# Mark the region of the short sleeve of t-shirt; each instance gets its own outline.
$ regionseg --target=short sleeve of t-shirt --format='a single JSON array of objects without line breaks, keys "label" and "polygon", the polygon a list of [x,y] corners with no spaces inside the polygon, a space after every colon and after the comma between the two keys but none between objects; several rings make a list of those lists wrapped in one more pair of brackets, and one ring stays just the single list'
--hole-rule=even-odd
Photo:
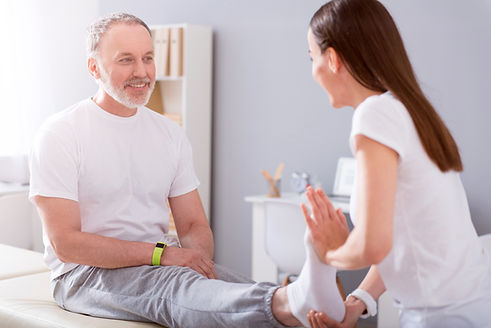
[{"label": "short sleeve of t-shirt", "polygon": [[176,173],[169,192],[169,197],[176,197],[187,193],[195,189],[199,186],[199,182],[195,174],[193,162],[192,149],[190,143],[188,139],[183,132],[181,136],[181,141],[179,145],[178,152],[178,159],[179,157]]},{"label": "short sleeve of t-shirt", "polygon": [[29,199],[37,195],[49,197],[56,197],[70,199],[78,202],[78,172],[76,144],[68,127],[56,129],[44,128],[40,130],[34,142],[30,156],[30,173],[31,171]]},{"label": "short sleeve of t-shirt", "polygon": [[406,121],[410,118],[403,105],[388,93],[382,95],[369,97],[361,104],[355,110],[352,121],[352,128],[350,136],[350,146],[353,154],[355,154],[356,144],[355,136],[360,134],[372,139],[392,149],[398,153],[401,158],[404,158],[406,146],[407,127],[408,126]]}]

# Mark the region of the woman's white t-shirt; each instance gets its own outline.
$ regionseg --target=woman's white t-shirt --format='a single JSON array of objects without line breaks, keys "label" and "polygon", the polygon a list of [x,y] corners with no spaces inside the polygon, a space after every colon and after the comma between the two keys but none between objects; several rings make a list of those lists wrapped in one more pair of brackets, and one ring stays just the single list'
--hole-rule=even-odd
[{"label": "woman's white t-shirt", "polygon": [[[443,306],[477,298],[484,287],[490,290],[489,258],[483,249],[472,223],[465,192],[459,174],[453,171],[442,173],[426,154],[409,113],[403,105],[389,93],[370,97],[357,107],[353,116],[350,143],[353,154],[355,154],[356,135],[364,135],[396,151],[399,156],[393,232],[393,245],[389,254],[377,267],[386,287],[400,306],[406,308]],[[356,191],[351,200],[351,219],[356,222]]]},{"label": "woman's white t-shirt", "polygon": [[[136,114],[130,117],[120,117],[106,112],[90,99],[86,99],[53,116],[45,123],[36,137],[30,158],[31,179],[30,184],[30,198],[37,195],[70,199],[79,202],[82,231],[124,240],[148,242],[166,241],[175,246],[175,240],[167,237],[170,212],[167,203],[167,198],[181,195],[196,189],[199,184],[194,172],[191,147],[181,127],[167,118],[145,107],[139,107]],[[54,278],[74,268],[78,264],[61,262],[56,256],[50,243],[44,234],[45,260]]]}]

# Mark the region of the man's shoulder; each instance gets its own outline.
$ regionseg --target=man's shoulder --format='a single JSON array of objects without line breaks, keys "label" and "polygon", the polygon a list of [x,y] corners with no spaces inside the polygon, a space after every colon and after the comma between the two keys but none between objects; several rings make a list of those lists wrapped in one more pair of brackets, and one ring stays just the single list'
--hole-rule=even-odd
[{"label": "man's shoulder", "polygon": [[142,107],[145,116],[150,120],[151,120],[160,127],[165,129],[173,134],[178,133],[178,134],[182,133],[182,126],[174,120],[171,118],[167,116],[157,112],[147,107]]},{"label": "man's shoulder", "polygon": [[51,131],[60,133],[64,131],[68,132],[74,129],[80,122],[81,117],[86,113],[88,108],[90,108],[91,104],[90,98],[78,102],[52,115],[45,120],[41,127],[40,131]]}]

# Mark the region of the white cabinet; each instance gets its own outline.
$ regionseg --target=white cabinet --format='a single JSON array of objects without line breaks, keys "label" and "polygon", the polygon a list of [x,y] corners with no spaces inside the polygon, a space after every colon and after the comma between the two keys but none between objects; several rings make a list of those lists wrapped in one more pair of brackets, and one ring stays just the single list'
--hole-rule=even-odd
[{"label": "white cabinet", "polygon": [[[168,32],[168,51],[163,54],[161,50],[155,49],[156,55],[156,66],[162,65],[165,60],[168,66],[167,75],[160,69],[155,88],[151,98],[147,106],[152,109],[167,116],[182,125],[189,139],[193,149],[194,167],[200,183],[199,191],[208,219],[210,214],[211,155],[212,97],[212,32],[211,27],[187,24],[179,24],[177,25],[155,25],[151,27],[154,38],[154,46],[163,46],[155,43],[156,31],[163,30]],[[180,34],[182,48],[176,49],[170,44],[172,32],[177,30]],[[173,70],[171,65],[181,65],[177,72]],[[157,62],[160,58],[161,62]]]},{"label": "white cabinet", "polygon": [[[303,264],[302,256],[304,251],[303,244],[303,238],[305,230],[305,220],[300,209],[300,204],[307,201],[296,194],[289,193],[285,193],[279,198],[273,198],[262,195],[250,196],[245,197],[245,201],[252,204],[252,238],[251,242],[252,250],[251,266],[252,270],[252,279],[256,281],[265,281],[280,282],[278,279],[278,271],[279,267],[292,265],[292,260],[298,262],[294,265],[299,268],[288,273],[298,274]],[[268,254],[269,249],[271,252],[272,239],[276,239],[275,234],[285,237],[286,235],[293,242],[284,244],[284,250],[285,254],[291,254],[292,258],[288,261],[283,263],[275,263],[274,259],[279,260],[272,254]],[[269,216],[272,212],[267,210],[273,205],[283,205],[291,215],[284,215],[281,217],[285,222],[283,226],[280,224],[276,226],[267,224],[274,218]],[[332,201],[335,208],[341,208],[346,214],[349,210],[349,202],[345,201]],[[297,224],[288,223],[288,220],[296,220],[302,223],[302,228],[298,228]],[[297,206],[297,212],[291,212],[290,206]],[[301,251],[300,256],[294,253],[298,251],[300,246]],[[268,229],[274,226],[275,230]],[[288,249],[293,246],[293,250]]]}]

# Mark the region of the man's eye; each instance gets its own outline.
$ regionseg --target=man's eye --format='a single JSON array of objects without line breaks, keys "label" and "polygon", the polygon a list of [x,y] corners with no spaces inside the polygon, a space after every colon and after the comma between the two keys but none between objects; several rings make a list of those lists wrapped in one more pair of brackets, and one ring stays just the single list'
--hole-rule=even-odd
[{"label": "man's eye", "polygon": [[119,62],[127,63],[132,61],[132,59],[130,58],[123,58],[119,60],[121,61]]},{"label": "man's eye", "polygon": [[144,57],[144,61],[146,62],[150,62],[153,61],[153,57],[151,56],[146,56],[148,57]]}]

